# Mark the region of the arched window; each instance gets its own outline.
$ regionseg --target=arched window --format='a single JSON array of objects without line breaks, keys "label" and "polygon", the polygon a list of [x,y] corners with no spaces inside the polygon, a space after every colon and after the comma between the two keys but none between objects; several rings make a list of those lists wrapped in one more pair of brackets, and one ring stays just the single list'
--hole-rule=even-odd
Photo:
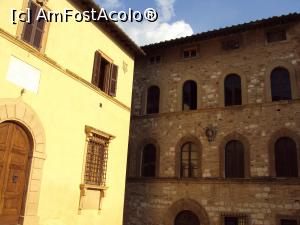
[{"label": "arched window", "polygon": [[240,76],[239,76],[235,74],[229,74],[231,75],[227,75],[224,82],[224,90],[225,106],[237,105],[241,105],[242,103],[242,97],[241,80]]},{"label": "arched window", "polygon": [[291,138],[287,137],[281,137],[276,141],[275,146],[275,166],[276,176],[279,177],[297,177],[298,175],[298,169],[297,160],[298,162],[297,153],[297,149],[296,144]]},{"label": "arched window", "polygon": [[197,109],[197,85],[195,81],[189,80],[184,83],[182,93],[182,110],[193,110]]},{"label": "arched window", "polygon": [[141,176],[146,177],[155,177],[156,173],[156,147],[152,144],[147,144],[144,148],[142,154],[142,161],[141,172]]},{"label": "arched window", "polygon": [[244,149],[243,145],[240,141],[234,140],[232,140],[227,143],[225,147],[225,177],[230,178],[241,178],[245,177],[245,169],[244,154]]},{"label": "arched window", "polygon": [[191,142],[186,142],[188,143],[183,144],[181,148],[181,159],[180,176],[186,178],[197,177],[198,175],[197,170],[198,172],[198,150],[197,145]]},{"label": "arched window", "polygon": [[274,69],[271,74],[271,87],[272,101],[288,100],[292,99],[291,89],[290,76],[290,75],[287,69],[280,67],[278,67]]},{"label": "arched window", "polygon": [[196,214],[189,210],[185,210],[180,212],[176,216],[174,225],[200,225],[200,223],[199,219]]},{"label": "arched window", "polygon": [[160,95],[160,91],[159,87],[155,86],[151,86],[148,90],[147,97],[147,114],[159,113],[159,105]]}]

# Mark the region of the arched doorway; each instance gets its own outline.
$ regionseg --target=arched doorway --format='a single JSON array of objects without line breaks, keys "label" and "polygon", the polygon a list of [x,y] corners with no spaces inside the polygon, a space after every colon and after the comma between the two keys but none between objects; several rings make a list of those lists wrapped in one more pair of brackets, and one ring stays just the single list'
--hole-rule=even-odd
[{"label": "arched doorway", "polygon": [[28,179],[28,166],[30,162],[29,159],[31,151],[31,143],[30,138],[25,131],[21,126],[15,123],[11,122],[4,122],[0,124],[0,196],[0,225],[12,225],[19,224],[20,215],[23,201],[24,193],[26,192],[26,188]]},{"label": "arched doorway", "polygon": [[200,222],[196,214],[189,210],[185,210],[180,212],[179,212],[176,217],[174,223],[174,225],[200,225]]}]

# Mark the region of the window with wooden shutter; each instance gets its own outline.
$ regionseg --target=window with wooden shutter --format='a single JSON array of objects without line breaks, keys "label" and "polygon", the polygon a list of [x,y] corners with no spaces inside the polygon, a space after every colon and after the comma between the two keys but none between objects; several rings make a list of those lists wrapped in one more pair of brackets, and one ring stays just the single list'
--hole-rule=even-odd
[{"label": "window with wooden shutter", "polygon": [[159,113],[159,108],[160,94],[160,90],[158,86],[152,86],[148,89],[147,96],[147,106],[146,110],[147,114],[150,114]]},{"label": "window with wooden shutter", "polygon": [[291,88],[290,75],[288,70],[282,67],[276,67],[271,73],[271,78],[270,76],[271,82],[271,89],[272,101],[289,100],[293,99],[292,98]]},{"label": "window with wooden shutter", "polygon": [[142,157],[141,176],[143,177],[155,177],[156,173],[156,147],[152,144],[147,144],[144,148],[142,153]]},{"label": "window with wooden shutter", "polygon": [[198,175],[197,170],[198,172],[198,160],[199,154],[198,156],[199,149],[198,151],[197,145],[191,142],[186,142],[188,143],[183,144],[181,148],[181,153],[180,172],[180,176],[183,178],[190,178],[197,177]]},{"label": "window with wooden shutter", "polygon": [[118,73],[118,66],[114,65],[112,62],[112,60],[107,57],[102,53],[98,51],[96,51],[94,57],[94,61],[92,79],[91,83],[107,94],[114,97],[116,96],[117,85]]},{"label": "window with wooden shutter", "polygon": [[225,177],[228,178],[241,178],[245,177],[245,166],[244,153],[244,149],[243,145],[240,141],[234,140],[227,142],[225,149]]},{"label": "window with wooden shutter", "polygon": [[239,76],[235,74],[229,74],[231,75],[227,75],[224,81],[224,90],[225,106],[240,105],[242,104],[242,95],[241,80],[240,76]]},{"label": "window with wooden shutter", "polygon": [[42,48],[43,37],[45,32],[46,23],[47,22],[43,19],[36,20],[38,14],[41,9],[42,8],[32,1],[30,1],[30,5],[31,17],[30,19],[31,23],[25,23],[24,28],[23,26],[22,40],[23,40],[34,47],[35,48],[39,50]]},{"label": "window with wooden shutter", "polygon": [[281,137],[276,141],[275,146],[275,164],[276,176],[279,177],[297,177],[298,175],[298,164],[297,147],[295,141],[288,137]]},{"label": "window with wooden shutter", "polygon": [[197,109],[197,84],[196,82],[192,80],[189,80],[184,83],[182,93],[182,109],[183,111],[188,110],[193,110]]}]

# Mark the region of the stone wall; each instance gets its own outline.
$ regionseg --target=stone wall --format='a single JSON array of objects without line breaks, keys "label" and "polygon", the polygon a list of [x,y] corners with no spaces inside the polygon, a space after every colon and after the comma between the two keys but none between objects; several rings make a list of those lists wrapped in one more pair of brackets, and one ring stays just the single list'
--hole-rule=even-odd
[{"label": "stone wall", "polygon": [[[248,224],[259,225],[275,225],[277,215],[290,215],[299,216],[300,212],[300,194],[299,183],[283,181],[279,182],[249,181],[231,181],[229,182],[218,180],[186,181],[163,181],[151,182],[130,180],[127,184],[127,195],[125,209],[125,225],[165,225],[166,218],[173,212],[169,212],[169,208],[178,201],[184,201],[188,205],[189,200],[195,201],[206,211],[208,219],[210,225],[221,225],[221,215],[225,213],[243,214],[248,216]],[[205,216],[199,216],[200,222],[206,220]],[[184,206],[179,210],[185,210]]]},{"label": "stone wall", "polygon": [[[226,52],[219,47],[223,37],[215,38],[209,40],[162,48],[152,48],[147,51],[149,57],[153,55],[161,55],[161,63],[150,66],[148,57],[138,59],[136,64],[133,95],[131,128],[130,136],[124,221],[126,225],[173,225],[175,209],[199,208],[199,217],[204,225],[221,225],[221,213],[245,214],[248,218],[248,224],[274,225],[280,216],[300,216],[300,178],[275,178],[274,159],[274,143],[279,137],[286,136],[290,137],[297,143],[298,157],[300,156],[300,33],[300,24],[286,24],[288,40],[269,44],[265,41],[265,29],[257,29],[241,33],[243,42],[240,49]],[[246,177],[242,179],[224,179],[224,148],[226,143],[233,139],[241,140],[245,148],[246,160]],[[200,176],[194,179],[180,179],[178,171],[180,146],[184,141],[193,139],[199,141],[200,161]],[[290,73],[293,100],[276,102],[271,102],[270,79],[271,71],[278,66],[285,67]],[[150,179],[140,178],[141,153],[144,144],[154,143],[159,151],[157,177]],[[224,107],[224,77],[232,73],[240,75],[242,83],[242,106]],[[197,110],[181,112],[182,86],[185,81],[191,79],[196,81],[198,86],[198,105]],[[147,88],[152,85],[160,86],[160,114],[145,115],[146,94]],[[186,46],[197,46],[199,53],[198,58],[185,60],[180,58],[180,53]],[[217,129],[217,135],[213,141],[209,142],[205,134],[205,128],[211,125]],[[300,174],[300,160],[298,159],[298,169]]]},{"label": "stone wall", "polygon": [[[286,41],[271,43],[267,44],[265,40],[265,30],[254,30],[242,33],[243,41],[240,49],[229,51],[222,50],[220,46],[223,37],[216,38],[198,43],[192,43],[160,49],[150,49],[147,53],[149,56],[154,55],[161,55],[162,59],[160,64],[152,65],[149,64],[149,57],[139,58],[136,60],[134,84],[132,107],[132,111],[134,115],[143,115],[147,88],[152,85],[159,85],[161,92],[161,96],[160,113],[181,111],[181,96],[182,84],[187,80],[192,79],[196,81],[198,85],[198,109],[213,107],[224,106],[223,95],[223,81],[225,76],[232,73],[240,75],[242,79],[243,93],[243,104],[263,103],[270,101],[269,95],[270,89],[268,81],[272,70],[278,66],[284,66],[291,74],[292,79],[297,72],[297,79],[293,79],[294,86],[297,83],[299,90],[300,82],[299,74],[300,66],[300,37],[299,39],[300,28],[299,24],[290,24],[287,35],[288,40]],[[184,59],[180,58],[181,50],[187,46],[198,46],[199,52],[199,57],[192,59]],[[294,90],[294,98],[299,98],[299,91]]]}]

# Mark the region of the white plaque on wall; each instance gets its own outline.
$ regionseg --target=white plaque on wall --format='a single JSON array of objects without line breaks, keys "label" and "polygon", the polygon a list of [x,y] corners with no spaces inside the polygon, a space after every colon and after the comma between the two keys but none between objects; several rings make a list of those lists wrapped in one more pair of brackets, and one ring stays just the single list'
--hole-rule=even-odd
[{"label": "white plaque on wall", "polygon": [[16,85],[32,92],[37,93],[38,91],[40,79],[40,71],[34,67],[17,58],[13,56],[11,56],[9,67],[7,75],[7,80],[8,80]]}]

